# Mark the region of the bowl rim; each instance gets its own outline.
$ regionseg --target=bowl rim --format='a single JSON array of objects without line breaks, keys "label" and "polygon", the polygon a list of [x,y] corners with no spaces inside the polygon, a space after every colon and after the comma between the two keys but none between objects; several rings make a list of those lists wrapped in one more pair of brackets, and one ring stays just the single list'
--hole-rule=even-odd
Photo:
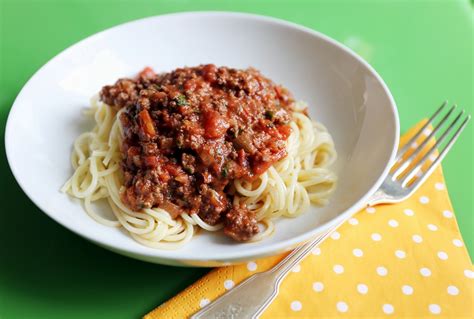
[{"label": "bowl rim", "polygon": [[[159,263],[167,263],[177,261],[185,263],[213,261],[218,262],[226,262],[230,260],[248,260],[265,256],[273,255],[292,248],[311,239],[322,232],[350,217],[365,205],[369,196],[373,194],[382,183],[388,173],[398,148],[400,124],[396,104],[390,91],[381,77],[369,63],[343,44],[319,32],[304,26],[284,20],[268,16],[250,13],[226,11],[185,11],[151,16],[133,20],[102,30],[74,43],[51,58],[28,79],[17,96],[8,114],[5,131],[5,147],[7,160],[13,175],[22,190],[39,209],[55,221],[72,232],[82,237],[100,245],[132,257],[137,256],[148,259],[152,258]],[[394,129],[392,140],[386,142],[393,144],[389,160],[385,165],[382,173],[363,196],[349,208],[341,213],[336,217],[306,232],[292,238],[262,246],[253,247],[216,254],[212,251],[207,251],[198,257],[174,256],[167,255],[168,250],[152,249],[145,251],[137,251],[133,246],[129,249],[111,241],[106,242],[96,237],[85,233],[79,228],[74,228],[61,221],[57,214],[51,213],[41,204],[35,200],[30,191],[26,188],[18,177],[17,167],[12,161],[11,155],[13,130],[10,120],[16,111],[16,105],[34,78],[45,68],[61,56],[81,45],[100,37],[105,33],[114,30],[127,27],[133,24],[139,24],[150,20],[179,17],[183,18],[188,16],[213,17],[223,17],[245,19],[267,23],[294,29],[320,39],[333,45],[354,58],[372,74],[380,84],[389,101]]]}]

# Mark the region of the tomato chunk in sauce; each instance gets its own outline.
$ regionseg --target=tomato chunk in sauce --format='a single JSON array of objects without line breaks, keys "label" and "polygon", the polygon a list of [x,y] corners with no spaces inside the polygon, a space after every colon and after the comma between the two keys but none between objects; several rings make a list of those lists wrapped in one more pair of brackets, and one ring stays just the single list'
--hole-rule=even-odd
[{"label": "tomato chunk in sauce", "polygon": [[292,97],[288,90],[277,85],[254,69],[239,70],[210,64],[196,67],[180,68],[168,73],[157,74],[150,68],[146,68],[135,78],[120,79],[113,85],[104,86],[100,93],[101,100],[117,109],[125,108],[120,117],[124,137],[121,149],[123,159],[121,167],[124,176],[125,190],[121,195],[124,203],[132,210],[157,207],[163,208],[175,218],[182,213],[197,214],[208,224],[224,223],[224,233],[238,241],[248,240],[259,231],[254,214],[243,205],[233,205],[233,197],[237,196],[232,185],[234,179],[254,180],[274,163],[286,156],[286,141],[291,132],[290,126]]}]

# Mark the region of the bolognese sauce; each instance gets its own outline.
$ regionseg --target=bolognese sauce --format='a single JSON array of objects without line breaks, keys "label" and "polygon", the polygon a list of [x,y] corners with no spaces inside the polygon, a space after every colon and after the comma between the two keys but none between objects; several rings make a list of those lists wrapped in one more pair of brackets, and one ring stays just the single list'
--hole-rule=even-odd
[{"label": "bolognese sauce", "polygon": [[212,226],[223,222],[225,234],[238,241],[247,241],[259,231],[255,215],[243,205],[233,205],[233,196],[237,196],[232,183],[234,179],[254,180],[276,162],[286,156],[286,142],[291,132],[290,128],[292,96],[284,87],[277,85],[254,69],[241,70],[207,64],[196,67],[180,68],[168,73],[158,74],[146,67],[136,78],[119,80],[113,85],[103,87],[99,95],[104,102],[118,109],[125,108],[119,115],[124,134],[121,149],[123,159],[121,167],[123,173],[125,190],[121,194],[121,199],[132,210],[158,207],[164,209],[174,218],[185,212],[189,214],[198,214],[201,219]]}]

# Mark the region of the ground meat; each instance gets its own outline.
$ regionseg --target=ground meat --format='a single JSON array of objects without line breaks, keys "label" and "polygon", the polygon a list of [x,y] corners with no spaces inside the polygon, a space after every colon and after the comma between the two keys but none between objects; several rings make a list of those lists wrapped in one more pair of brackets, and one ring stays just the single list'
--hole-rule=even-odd
[{"label": "ground meat", "polygon": [[119,108],[132,105],[136,100],[138,96],[138,89],[134,80],[126,79],[122,79],[117,81],[115,85],[111,86],[105,86],[101,91],[101,97],[104,102],[110,105],[115,106]]},{"label": "ground meat", "polygon": [[241,70],[211,65],[203,65],[197,67],[177,69],[169,73],[157,74],[150,68],[146,68],[134,79],[119,79],[114,85],[104,86],[100,93],[101,100],[117,109],[125,108],[120,118],[124,134],[121,150],[123,157],[121,168],[124,174],[125,190],[122,194],[122,200],[131,210],[158,207],[168,210],[174,218],[181,213],[198,214],[206,222],[212,225],[223,222],[226,234],[239,241],[247,240],[258,232],[255,216],[244,206],[235,208],[231,205],[233,198],[229,191],[231,182],[235,179],[253,180],[268,169],[275,162],[286,156],[285,143],[291,132],[290,126],[292,97],[286,89],[277,85],[254,69]]},{"label": "ground meat", "polygon": [[254,236],[259,230],[254,214],[248,210],[245,206],[234,206],[226,213],[224,223],[224,233],[234,239],[238,241],[244,241],[248,240]]}]

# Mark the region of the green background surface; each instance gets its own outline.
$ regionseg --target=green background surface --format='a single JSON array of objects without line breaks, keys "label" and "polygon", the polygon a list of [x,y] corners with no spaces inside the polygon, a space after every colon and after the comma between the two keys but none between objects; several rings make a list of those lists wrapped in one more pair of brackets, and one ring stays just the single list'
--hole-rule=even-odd
[{"label": "green background surface", "polygon": [[[432,112],[445,98],[457,103],[472,113],[473,95],[473,11],[469,1],[238,1],[193,1],[189,0],[169,1],[0,1],[0,254],[0,318],[136,318],[163,302],[204,274],[206,269],[177,268],[144,263],[113,254],[90,243],[73,234],[41,213],[20,189],[10,172],[4,152],[4,128],[9,110],[18,92],[35,71],[56,54],[72,44],[96,32],[130,20],[172,12],[198,10],[225,10],[250,12],[273,16],[298,23],[319,31],[349,45],[366,58],[385,80],[398,104],[402,132]],[[473,233],[473,189],[472,122],[443,164],[448,186],[464,240],[472,256],[474,252]]]}]

